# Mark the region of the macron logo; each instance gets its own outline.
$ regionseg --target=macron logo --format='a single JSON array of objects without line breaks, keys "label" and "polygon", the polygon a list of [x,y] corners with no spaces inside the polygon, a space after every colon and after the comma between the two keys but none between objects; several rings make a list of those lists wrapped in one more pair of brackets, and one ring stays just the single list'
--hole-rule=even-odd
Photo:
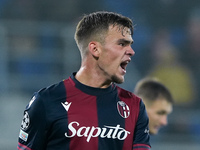
[{"label": "macron logo", "polygon": [[62,103],[61,101],[61,103],[65,109],[67,111],[68,111],[70,106],[72,102],[68,103],[69,102]]}]

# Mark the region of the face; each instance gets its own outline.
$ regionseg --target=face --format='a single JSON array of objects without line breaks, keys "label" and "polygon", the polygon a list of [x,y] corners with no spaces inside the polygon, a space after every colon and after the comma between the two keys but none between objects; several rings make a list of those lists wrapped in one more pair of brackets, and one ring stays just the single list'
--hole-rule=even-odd
[{"label": "face", "polygon": [[159,130],[162,126],[166,126],[168,124],[168,120],[167,119],[168,115],[172,112],[172,104],[168,102],[164,99],[160,99],[158,100],[157,100],[152,104],[149,106],[150,105],[146,105],[146,109],[148,114],[149,120],[149,126],[150,134],[157,134]]},{"label": "face", "polygon": [[118,26],[112,27],[114,26],[110,26],[106,37],[104,42],[101,44],[100,45],[100,54],[98,60],[98,67],[100,68],[101,72],[106,78],[106,80],[113,82],[120,83],[124,82],[124,76],[126,73],[126,69],[127,65],[131,60],[131,55],[132,57],[135,53],[131,47],[131,45],[133,42],[133,41],[132,37],[128,28],[123,29],[123,31],[118,29],[120,28]]}]

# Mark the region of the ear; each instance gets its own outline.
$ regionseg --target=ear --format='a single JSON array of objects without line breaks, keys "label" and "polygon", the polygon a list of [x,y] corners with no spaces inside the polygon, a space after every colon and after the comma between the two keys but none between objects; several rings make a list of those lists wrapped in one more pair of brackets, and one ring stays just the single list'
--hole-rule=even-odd
[{"label": "ear", "polygon": [[88,45],[89,50],[92,55],[97,58],[99,57],[100,51],[99,43],[95,41],[91,41]]}]

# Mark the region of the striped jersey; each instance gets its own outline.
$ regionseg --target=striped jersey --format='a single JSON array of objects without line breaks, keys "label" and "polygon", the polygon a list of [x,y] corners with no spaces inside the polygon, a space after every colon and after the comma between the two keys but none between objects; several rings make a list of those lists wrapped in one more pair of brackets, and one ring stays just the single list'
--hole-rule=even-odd
[{"label": "striped jersey", "polygon": [[148,122],[148,118],[146,112],[145,107],[141,99],[133,94],[119,87],[113,83],[112,85],[105,89],[89,87],[79,82],[75,77],[75,72],[69,78],[51,86],[42,89],[34,94],[30,102],[26,107],[22,121],[18,141],[18,150],[150,150]]}]

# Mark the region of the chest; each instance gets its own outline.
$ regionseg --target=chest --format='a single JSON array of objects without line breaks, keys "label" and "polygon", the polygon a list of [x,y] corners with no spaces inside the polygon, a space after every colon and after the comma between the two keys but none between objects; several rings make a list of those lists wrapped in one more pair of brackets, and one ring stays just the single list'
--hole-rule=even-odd
[{"label": "chest", "polygon": [[[77,140],[77,139],[81,139],[87,143],[99,139],[112,139],[121,141],[125,139],[130,136],[133,138],[134,131],[136,123],[135,121],[137,116],[131,108],[130,104],[121,100],[121,99],[114,95],[93,96],[89,95],[72,95],[74,96],[67,97],[65,101],[64,100],[57,102],[53,105],[54,107],[54,114],[52,111],[50,115],[54,116],[50,123],[52,136],[61,138]],[[123,113],[127,113],[127,116],[124,116]]]}]

